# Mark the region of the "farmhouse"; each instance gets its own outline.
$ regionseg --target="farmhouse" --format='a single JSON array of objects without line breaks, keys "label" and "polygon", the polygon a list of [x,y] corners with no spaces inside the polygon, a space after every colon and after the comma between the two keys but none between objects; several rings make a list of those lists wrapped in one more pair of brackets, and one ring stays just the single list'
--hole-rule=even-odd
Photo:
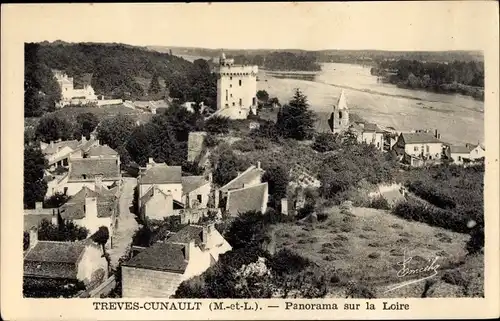
[{"label": "farmhouse", "polygon": [[[139,193],[139,198],[143,197],[154,185],[165,194],[171,194],[174,200],[182,204],[182,178],[181,180],[182,173],[181,166],[170,166],[164,163],[155,163],[153,158],[149,158],[146,168],[142,168],[142,173],[138,179]],[[139,207],[142,205],[139,202]]]},{"label": "farmhouse", "polygon": [[231,250],[231,247],[213,225],[200,226],[196,225],[188,225],[165,241],[161,241],[143,250],[127,262],[122,265],[122,297],[159,297],[168,298],[173,295],[182,281],[201,274],[218,261],[219,255]]},{"label": "farmhouse", "polygon": [[397,141],[393,147],[393,149],[398,155],[402,155],[404,161],[408,163],[412,166],[421,166],[427,163],[432,163],[439,162],[445,150],[445,145],[442,141],[438,139],[439,135],[437,131],[436,131],[435,135],[425,132],[421,132],[401,133],[399,136]]}]

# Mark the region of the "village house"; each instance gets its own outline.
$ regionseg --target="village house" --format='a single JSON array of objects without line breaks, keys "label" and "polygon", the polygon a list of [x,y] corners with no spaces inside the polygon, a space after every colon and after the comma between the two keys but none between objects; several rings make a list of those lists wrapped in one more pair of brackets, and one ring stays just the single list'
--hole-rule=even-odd
[{"label": "village house", "polygon": [[90,147],[94,146],[99,145],[99,141],[92,138],[88,141],[83,135],[80,141],[76,140],[64,141],[60,140],[56,142],[52,141],[49,143],[40,142],[40,146],[43,154],[48,163],[49,170],[53,170],[57,167],[68,167],[70,158],[72,153],[79,151],[87,151]]},{"label": "village house", "polygon": [[455,164],[462,164],[474,162],[484,157],[485,152],[484,147],[480,144],[475,145],[471,144],[467,144],[463,145],[454,145],[450,146],[449,152],[450,156]]},{"label": "village house", "polygon": [[74,195],[64,204],[59,209],[59,215],[63,221],[70,221],[80,226],[87,228],[91,234],[95,233],[101,226],[107,227],[110,234],[110,240],[109,245],[112,245],[112,237],[116,228],[118,219],[119,211],[118,197],[116,195],[116,191],[117,187],[111,190],[102,185],[97,178],[93,190],[84,185],[79,192]]},{"label": "village house", "polygon": [[212,189],[212,176],[213,175],[209,174],[209,180],[206,180],[204,176],[185,176],[181,177],[183,194],[182,199],[182,203],[185,204],[186,208],[206,208],[208,203],[210,194]]},{"label": "village house", "polygon": [[[225,185],[219,188],[216,194],[216,201],[218,202],[223,199],[227,197],[230,190],[236,189],[240,189],[246,186],[251,186],[256,185],[261,183],[262,176],[265,172],[261,167],[261,163],[257,161],[257,165],[252,165],[249,167],[242,173],[238,173],[237,177],[232,180]],[[218,205],[215,206],[218,207]]]},{"label": "village house", "polygon": [[379,128],[376,124],[372,123],[357,123],[351,125],[350,129],[355,133],[357,137],[358,143],[362,143],[374,145],[378,150],[383,151],[384,147],[385,140],[384,135],[385,131]]},{"label": "village house", "polygon": [[440,136],[436,129],[434,136],[427,132],[418,132],[402,133],[400,134],[396,143],[393,147],[393,150],[400,156],[402,156],[402,160],[412,166],[421,166],[425,164],[439,162],[445,150],[446,145],[439,139]]},{"label": "village house", "polygon": [[151,297],[158,298],[169,298],[173,296],[181,283],[188,279],[201,274],[218,261],[220,255],[231,250],[231,246],[215,228],[213,224],[203,226],[189,225],[164,241],[160,241],[143,250],[122,265],[122,297],[131,298]]},{"label": "village house", "polygon": [[39,241],[37,229],[35,228],[30,230],[29,239],[29,247],[24,256],[24,279],[47,280],[61,280],[71,282],[79,281],[84,283],[85,285],[99,283],[106,279],[108,274],[108,267],[106,259],[102,255],[102,250],[99,245],[93,242],[89,239],[83,241],[71,242]]},{"label": "village house", "polygon": [[[182,186],[182,171],[181,166],[170,166],[164,163],[155,163],[153,158],[149,158],[145,168],[141,168],[141,173],[138,179],[139,193],[139,199],[143,197],[149,190],[155,186],[165,194],[171,194],[174,200],[182,204],[183,195]],[[139,207],[142,206],[141,202],[138,203]]]},{"label": "village house", "polygon": [[70,196],[76,194],[85,186],[93,190],[96,178],[99,178],[99,184],[109,189],[121,185],[121,181],[120,158],[117,152],[106,145],[91,146],[87,151],[80,150],[70,156],[69,169],[69,174],[67,180],[61,183],[64,193]]},{"label": "village house", "polygon": [[171,216],[178,215],[178,211],[174,211],[185,208],[183,204],[173,199],[173,196],[171,192],[165,192],[160,188],[156,185],[154,185],[146,191],[146,192],[139,200],[140,207],[139,208],[140,217],[145,221],[146,218],[156,220],[161,220],[166,217]]},{"label": "village house", "polygon": [[258,184],[249,186],[244,185],[244,187],[236,189],[232,189],[228,191],[227,199],[226,204],[225,212],[231,216],[237,216],[241,213],[244,213],[250,211],[254,211],[258,212],[265,213],[267,209],[267,205],[269,197],[268,190],[268,182]]}]

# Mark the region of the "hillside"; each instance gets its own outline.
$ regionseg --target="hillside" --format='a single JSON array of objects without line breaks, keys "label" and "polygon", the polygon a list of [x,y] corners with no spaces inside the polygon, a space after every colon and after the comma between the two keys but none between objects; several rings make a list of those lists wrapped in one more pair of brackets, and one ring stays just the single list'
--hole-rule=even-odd
[{"label": "hillside", "polygon": [[[144,86],[155,76],[161,77],[163,85],[161,89],[163,96],[168,93],[170,97],[177,98],[182,101],[195,100],[203,101],[210,106],[215,105],[216,85],[215,76],[211,74],[210,67],[206,61],[201,60],[193,63],[176,56],[152,51],[145,48],[119,44],[106,44],[84,43],[73,44],[61,42],[51,43],[25,43],[25,63],[27,67],[25,71],[25,110],[26,116],[40,116],[43,112],[54,110],[53,102],[58,100],[61,94],[57,92],[57,85],[50,69],[63,70],[70,76],[75,78],[75,84],[80,82],[81,78],[91,74],[91,84],[97,94],[118,98],[137,99],[147,99],[148,90]],[[39,102],[43,99],[48,100],[42,107]]]},{"label": "hillside", "polygon": [[405,249],[407,258],[413,257],[407,267],[415,269],[431,264],[428,260],[437,257],[438,273],[433,279],[437,282],[428,292],[429,297],[447,295],[453,297],[461,296],[464,291],[475,291],[474,296],[482,296],[482,285],[474,285],[470,289],[460,285],[451,285],[440,278],[461,269],[461,276],[471,285],[478,281],[475,276],[482,273],[483,261],[466,257],[465,244],[470,236],[421,223],[408,221],[399,218],[386,211],[367,208],[356,207],[349,213],[337,207],[328,207],[319,212],[328,215],[325,221],[314,223],[280,223],[274,226],[270,233],[274,234],[276,241],[276,250],[287,248],[313,261],[326,270],[330,271],[335,280],[331,280],[329,297],[345,297],[348,286],[352,282],[368,287],[378,297],[421,297],[425,281],[389,292],[384,291],[399,283],[413,279],[416,277],[398,277],[397,273],[403,267],[397,262],[402,262]]}]

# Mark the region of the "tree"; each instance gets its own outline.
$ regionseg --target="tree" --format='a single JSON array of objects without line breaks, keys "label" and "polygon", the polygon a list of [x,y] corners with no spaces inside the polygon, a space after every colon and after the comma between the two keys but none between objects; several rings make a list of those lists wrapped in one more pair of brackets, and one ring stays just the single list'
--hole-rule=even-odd
[{"label": "tree", "polygon": [[47,184],[44,179],[44,171],[47,166],[47,162],[39,147],[35,146],[25,146],[24,151],[24,197],[23,195],[24,208],[34,208],[36,202],[43,201],[47,190]]},{"label": "tree", "polygon": [[274,108],[275,107],[281,106],[279,101],[277,97],[273,97],[269,99],[268,102],[269,105]]},{"label": "tree", "polygon": [[259,90],[258,92],[257,90],[256,96],[261,102],[266,103],[268,102],[269,98],[269,94],[264,90]]},{"label": "tree", "polygon": [[158,74],[154,74],[151,80],[148,90],[148,94],[153,95],[159,94],[161,91],[161,86],[159,82],[159,78]]},{"label": "tree", "polygon": [[101,226],[91,237],[92,240],[96,243],[102,246],[103,251],[103,255],[105,252],[106,254],[105,245],[109,239],[109,229],[105,226]]},{"label": "tree", "polygon": [[222,186],[226,184],[237,176],[238,172],[243,168],[245,164],[235,155],[231,149],[227,148],[220,148],[218,158],[213,164],[215,164],[215,169],[213,174],[213,178],[214,182],[220,186]]},{"label": "tree", "polygon": [[235,218],[225,236],[226,239],[233,249],[241,249],[260,248],[263,242],[266,238],[267,224],[263,218],[262,213],[253,211],[242,213]]},{"label": "tree", "polygon": [[92,133],[99,123],[99,121],[97,117],[94,113],[88,112],[80,114],[76,117],[76,121],[77,125],[75,129],[74,136],[75,139],[79,139],[83,136],[84,136],[88,139],[90,139],[90,134]]},{"label": "tree", "polygon": [[74,241],[86,239],[89,232],[86,228],[76,225],[72,222],[61,222],[61,224],[55,225],[50,222],[43,220],[40,224],[38,228],[38,239],[42,241]]},{"label": "tree", "polygon": [[65,194],[58,192],[53,195],[52,195],[47,199],[44,202],[44,207],[49,208],[57,208],[61,206],[66,203],[69,199],[69,198],[70,197]]},{"label": "tree", "polygon": [[300,140],[311,139],[314,133],[314,125],[315,117],[313,112],[309,108],[306,95],[305,97],[299,89],[296,89],[294,96],[288,105],[282,107],[278,114],[276,125],[279,133],[284,137]]},{"label": "tree", "polygon": [[97,137],[100,141],[101,144],[106,144],[110,147],[114,149],[125,144],[129,138],[136,126],[135,122],[130,116],[122,114],[118,114],[116,117],[112,118],[105,119],[99,126],[97,130]]},{"label": "tree", "polygon": [[35,135],[37,139],[47,143],[61,139],[63,140],[67,140],[71,138],[73,130],[72,129],[72,125],[66,120],[55,115],[49,115],[41,118],[36,128]]},{"label": "tree", "polygon": [[275,208],[278,207],[282,198],[286,197],[287,193],[288,179],[288,173],[285,167],[281,165],[274,165],[266,170],[262,178],[262,182],[268,182],[269,193],[272,197],[272,201],[274,204]]},{"label": "tree", "polygon": [[338,136],[331,133],[321,133],[317,135],[316,134],[312,148],[315,150],[319,152],[323,152],[332,151],[337,149],[341,146],[340,145],[337,138]]},{"label": "tree", "polygon": [[211,117],[205,121],[205,129],[208,133],[215,134],[225,134],[229,132],[229,129],[230,119],[226,117],[216,116],[212,116],[214,117]]}]

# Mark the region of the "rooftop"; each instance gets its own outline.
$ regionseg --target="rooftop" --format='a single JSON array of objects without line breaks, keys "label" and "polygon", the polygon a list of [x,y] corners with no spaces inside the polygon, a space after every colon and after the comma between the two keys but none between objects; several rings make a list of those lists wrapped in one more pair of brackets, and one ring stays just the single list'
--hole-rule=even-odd
[{"label": "rooftop", "polygon": [[469,145],[470,146],[458,145],[453,145],[451,146],[450,147],[450,153],[468,154],[472,151],[474,147]]},{"label": "rooftop", "polygon": [[99,146],[94,146],[90,147],[88,151],[88,155],[91,157],[102,156],[118,156],[118,153],[107,145],[97,145]]},{"label": "rooftop", "polygon": [[220,189],[221,192],[226,192],[232,189],[238,189],[243,187],[244,185],[249,183],[260,177],[264,174],[264,170],[253,165],[246,170],[234,179],[222,187]]},{"label": "rooftop", "polygon": [[100,189],[102,190],[94,191],[85,186],[80,191],[69,199],[67,203],[63,204],[60,208],[60,212],[61,218],[70,220],[79,219],[83,219],[85,216],[85,199],[89,197],[97,197],[97,217],[111,217],[115,213],[116,199],[112,191],[108,190],[105,186]]},{"label": "rooftop", "polygon": [[183,192],[184,194],[189,193],[199,188],[200,187],[205,185],[209,183],[203,176],[183,176],[181,177]]},{"label": "rooftop", "polygon": [[104,158],[84,158],[80,159],[71,159],[70,164],[69,181],[74,180],[87,180],[91,179],[94,180],[95,176],[102,175],[104,180],[109,179],[115,179],[120,177],[120,169],[119,164],[117,159],[111,158],[108,159]]},{"label": "rooftop", "polygon": [[235,190],[229,191],[227,199],[226,210],[230,215],[236,215],[249,211],[261,211],[266,202],[268,190],[268,186],[267,182],[256,185]]},{"label": "rooftop", "polygon": [[85,245],[80,242],[65,242],[43,241],[38,241],[36,245],[31,249],[29,249],[24,258],[24,275],[31,276],[53,278],[59,278],[76,279],[78,270],[77,265],[85,250]]},{"label": "rooftop", "polygon": [[182,183],[181,179],[182,173],[181,166],[169,166],[165,164],[152,164],[152,166],[146,170],[143,174],[139,179],[139,184],[157,184]]},{"label": "rooftop", "polygon": [[123,264],[124,266],[171,272],[183,274],[189,262],[185,258],[185,245],[181,244],[157,242],[144,250],[131,259],[127,262]]},{"label": "rooftop", "polygon": [[423,133],[403,133],[401,134],[404,140],[405,144],[412,144],[433,143],[442,143],[442,142],[431,134],[422,132]]}]

